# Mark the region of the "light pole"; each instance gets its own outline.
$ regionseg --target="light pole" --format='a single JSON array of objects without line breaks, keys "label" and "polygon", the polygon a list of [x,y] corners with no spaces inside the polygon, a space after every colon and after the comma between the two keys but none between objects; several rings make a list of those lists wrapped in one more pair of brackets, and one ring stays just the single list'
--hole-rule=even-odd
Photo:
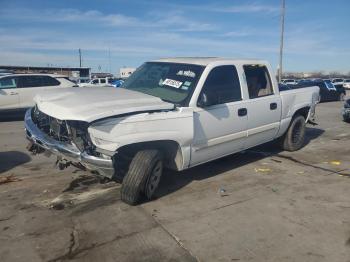
[{"label": "light pole", "polygon": [[285,0],[280,0],[282,1],[281,6],[281,30],[280,43],[279,60],[278,80],[279,84],[281,82],[283,70],[283,54],[284,36],[284,29],[285,11]]},{"label": "light pole", "polygon": [[81,69],[82,65],[82,57],[81,50],[79,47],[79,66]]}]

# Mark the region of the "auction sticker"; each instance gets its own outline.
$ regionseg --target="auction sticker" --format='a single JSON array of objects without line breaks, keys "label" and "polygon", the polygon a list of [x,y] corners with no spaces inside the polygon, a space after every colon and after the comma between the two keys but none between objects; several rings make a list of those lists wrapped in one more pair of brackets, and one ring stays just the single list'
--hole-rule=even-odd
[{"label": "auction sticker", "polygon": [[170,79],[165,79],[163,83],[163,85],[171,86],[172,87],[176,88],[180,88],[182,84],[182,82]]}]

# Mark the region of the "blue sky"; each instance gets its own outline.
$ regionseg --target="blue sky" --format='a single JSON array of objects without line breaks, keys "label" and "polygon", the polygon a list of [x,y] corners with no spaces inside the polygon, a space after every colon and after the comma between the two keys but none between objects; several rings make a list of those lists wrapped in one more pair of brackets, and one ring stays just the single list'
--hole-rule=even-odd
[{"label": "blue sky", "polygon": [[[137,1],[117,0],[69,0],[54,1],[44,0],[0,0],[0,65],[28,65],[45,66],[49,64],[57,66],[79,66],[78,47],[83,51],[83,66],[93,67],[93,71],[111,71],[115,73],[123,66],[137,67],[144,61],[160,57],[179,56],[215,56],[245,58],[258,58],[270,60],[275,70],[278,62],[280,19],[280,0],[246,0],[208,1],[182,0],[178,1],[144,0]],[[284,69],[288,71],[312,71],[321,70],[350,72],[350,34],[349,30],[350,20],[350,0],[286,0],[286,24]],[[110,49],[111,66],[109,66],[109,53]]]}]

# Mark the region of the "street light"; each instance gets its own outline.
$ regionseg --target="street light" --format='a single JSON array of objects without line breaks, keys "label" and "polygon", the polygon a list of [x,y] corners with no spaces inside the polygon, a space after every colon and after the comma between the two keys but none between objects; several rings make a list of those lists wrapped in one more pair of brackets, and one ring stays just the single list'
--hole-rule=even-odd
[{"label": "street light", "polygon": [[282,78],[283,66],[283,58],[282,60],[283,54],[284,34],[284,28],[285,10],[285,0],[280,0],[282,1],[281,8],[281,29],[280,44],[279,61],[278,79],[279,84],[280,83]]}]

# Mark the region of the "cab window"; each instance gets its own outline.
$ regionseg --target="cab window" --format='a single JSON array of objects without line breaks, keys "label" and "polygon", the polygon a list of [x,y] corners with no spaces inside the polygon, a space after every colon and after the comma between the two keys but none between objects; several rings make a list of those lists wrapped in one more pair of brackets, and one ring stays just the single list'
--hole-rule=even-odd
[{"label": "cab window", "polygon": [[266,66],[262,65],[244,65],[243,67],[246,79],[249,94],[249,98],[252,99],[266,96],[271,95],[273,94],[273,90],[271,81],[268,70],[267,70]]},{"label": "cab window", "polygon": [[[211,70],[203,86],[202,91],[199,100],[205,100],[205,106],[210,106],[214,105],[227,103],[241,100],[241,93],[240,84],[237,71],[235,66],[229,65],[225,65],[221,66],[218,66]],[[199,104],[202,102],[200,101]]]}]

